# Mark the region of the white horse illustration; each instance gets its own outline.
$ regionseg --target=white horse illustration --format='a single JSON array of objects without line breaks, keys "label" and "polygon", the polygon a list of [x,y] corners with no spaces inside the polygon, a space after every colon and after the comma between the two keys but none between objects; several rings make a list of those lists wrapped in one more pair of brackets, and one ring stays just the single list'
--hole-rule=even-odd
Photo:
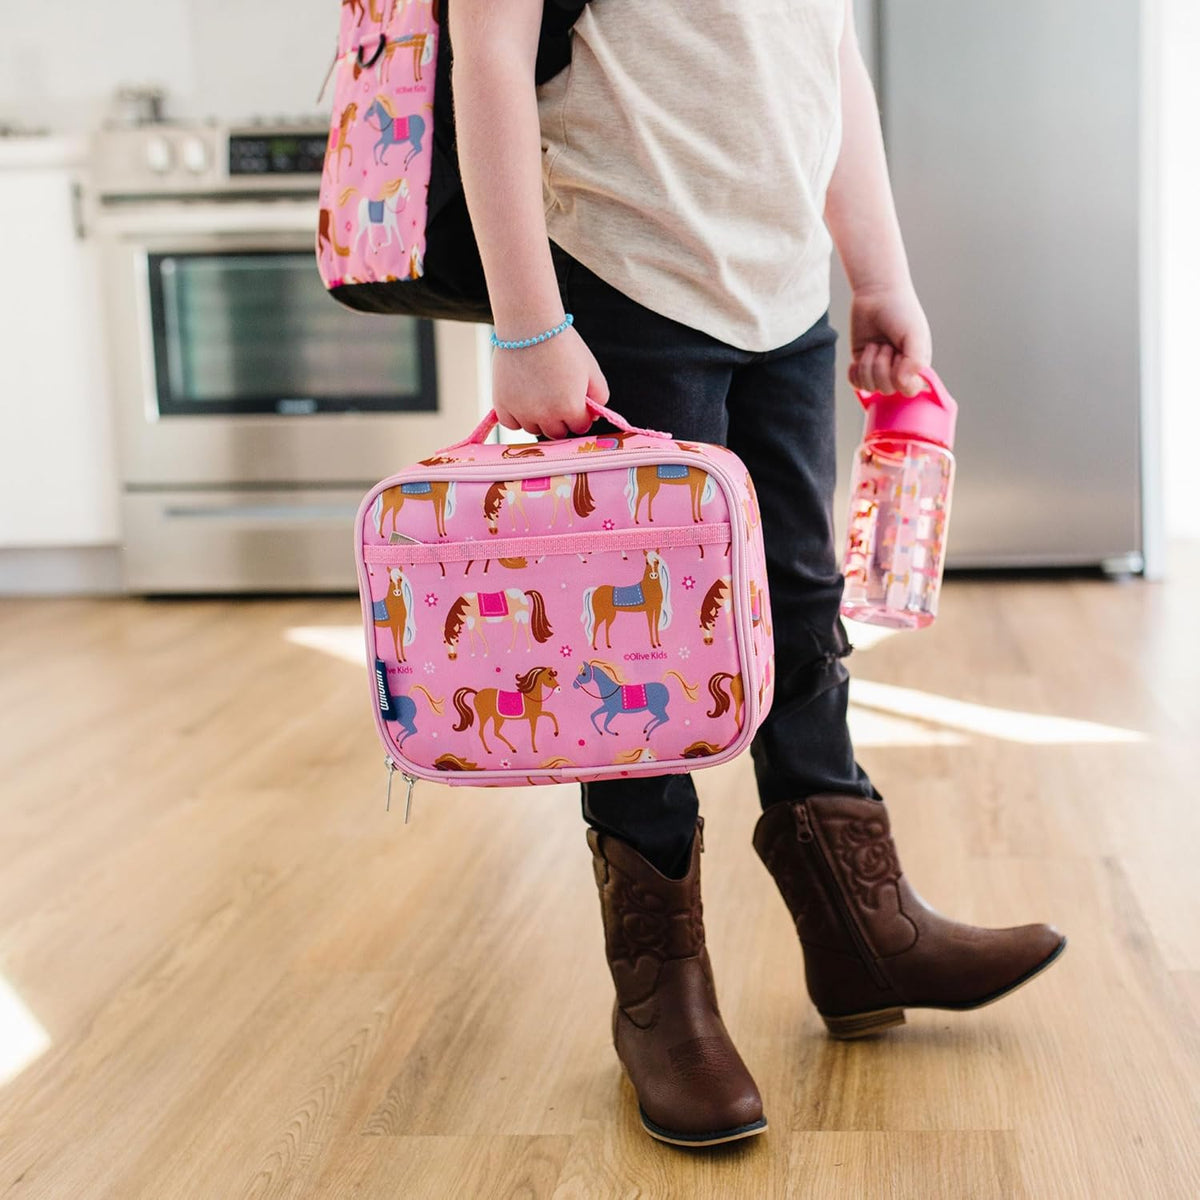
[{"label": "white horse illustration", "polygon": [[[399,225],[399,214],[406,208],[409,191],[407,179],[402,177],[387,182],[383,187],[381,198],[373,200],[364,195],[358,204],[356,249],[363,238],[367,238],[368,250],[377,250],[397,242],[400,251],[404,252],[404,244]],[[378,228],[385,234],[385,240],[378,241],[375,232]]]}]

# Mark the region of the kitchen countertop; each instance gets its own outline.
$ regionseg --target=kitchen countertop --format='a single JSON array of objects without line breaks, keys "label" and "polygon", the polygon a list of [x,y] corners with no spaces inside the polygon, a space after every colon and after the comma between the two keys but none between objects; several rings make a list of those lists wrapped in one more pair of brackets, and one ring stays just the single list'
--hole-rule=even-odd
[{"label": "kitchen countertop", "polygon": [[47,168],[79,165],[88,161],[89,139],[82,135],[19,135],[0,137],[0,169],[14,169]]}]

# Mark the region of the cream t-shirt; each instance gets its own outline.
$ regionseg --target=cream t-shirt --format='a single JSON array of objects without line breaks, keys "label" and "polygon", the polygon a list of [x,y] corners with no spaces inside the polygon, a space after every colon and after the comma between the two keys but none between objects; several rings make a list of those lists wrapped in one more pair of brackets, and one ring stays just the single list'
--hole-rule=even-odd
[{"label": "cream t-shirt", "polygon": [[538,89],[547,227],[551,238],[600,277],[648,308],[745,350],[762,351],[784,345],[808,329],[828,307],[831,240],[823,220],[824,198],[841,146],[841,114],[838,51],[845,19],[845,0],[593,0],[574,29],[571,65]]}]

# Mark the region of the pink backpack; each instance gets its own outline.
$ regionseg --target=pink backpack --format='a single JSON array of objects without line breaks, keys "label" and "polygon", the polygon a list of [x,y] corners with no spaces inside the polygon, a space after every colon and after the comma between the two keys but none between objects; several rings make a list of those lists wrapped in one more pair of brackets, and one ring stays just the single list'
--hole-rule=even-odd
[{"label": "pink backpack", "polygon": [[374,709],[389,772],[401,771],[411,790],[417,778],[456,784],[513,786],[680,772],[728,761],[747,746],[771,704],[773,646],[761,525],[753,486],[744,463],[725,447],[675,440],[668,434],[630,426],[616,412],[592,405],[620,431],[530,444],[483,444],[496,419],[492,412],[468,438],[379,483],[368,492],[357,515],[355,538]]}]

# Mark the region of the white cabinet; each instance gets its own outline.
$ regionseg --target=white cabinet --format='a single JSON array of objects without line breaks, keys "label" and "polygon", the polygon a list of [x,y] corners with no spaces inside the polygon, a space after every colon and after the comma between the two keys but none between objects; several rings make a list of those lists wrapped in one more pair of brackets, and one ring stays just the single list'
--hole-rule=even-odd
[{"label": "white cabinet", "polygon": [[118,487],[99,305],[98,256],[93,242],[80,227],[79,192],[84,174],[84,144],[71,139],[40,138],[0,140],[0,244],[3,248],[0,282],[0,548],[98,546],[118,541]]}]

